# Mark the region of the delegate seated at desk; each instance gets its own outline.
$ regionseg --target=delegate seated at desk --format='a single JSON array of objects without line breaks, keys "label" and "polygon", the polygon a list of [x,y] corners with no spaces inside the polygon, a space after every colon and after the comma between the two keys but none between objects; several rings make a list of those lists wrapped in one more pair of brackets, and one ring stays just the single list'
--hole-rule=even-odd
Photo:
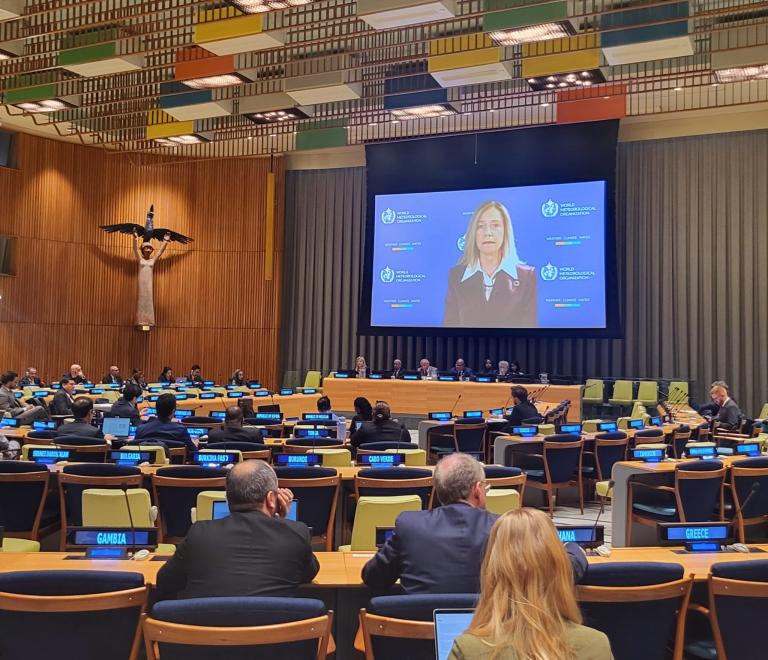
[{"label": "delegate seated at desk", "polygon": [[208,433],[208,443],[229,442],[244,442],[259,443],[263,441],[264,435],[263,429],[255,428],[247,428],[243,426],[244,415],[242,409],[238,406],[231,406],[226,409],[224,424],[219,428],[211,429]]},{"label": "delegate seated at desk", "polygon": [[160,394],[156,402],[157,417],[148,421],[137,428],[135,439],[137,442],[153,440],[161,441],[166,440],[175,441],[184,443],[188,451],[193,452],[197,450],[197,444],[190,436],[188,431],[183,425],[173,421],[173,414],[176,409],[176,397],[170,393]]},{"label": "delegate seated at desk", "polygon": [[394,442],[411,443],[410,435],[405,426],[391,418],[391,412],[388,403],[379,400],[373,408],[372,421],[363,423],[360,428],[352,433],[350,440],[353,447],[357,448],[372,442]]},{"label": "delegate seated at desk", "polygon": [[[381,549],[363,568],[362,577],[367,586],[379,591],[386,590],[399,580],[406,593],[478,593],[480,584],[480,567],[490,531],[498,517],[486,510],[486,481],[483,466],[469,454],[454,453],[442,459],[435,468],[434,477],[435,492],[442,506],[426,511],[401,512],[396,521],[394,533]],[[578,545],[567,543],[566,548],[573,567],[574,579],[578,582],[587,570],[587,557]]]},{"label": "delegate seated at desk", "polygon": [[527,419],[541,418],[536,408],[528,399],[528,392],[526,388],[518,385],[511,388],[511,395],[514,405],[511,413],[504,417],[508,422],[508,432],[512,427],[522,425]]},{"label": "delegate seated at desk", "polygon": [[228,596],[293,596],[300,585],[313,581],[319,569],[319,562],[312,552],[310,532],[306,524],[286,519],[294,495],[288,489],[279,489],[275,471],[264,461],[252,460],[234,465],[226,477],[226,492],[230,515],[222,519],[198,522],[192,525],[184,541],[178,546],[174,555],[159,571],[157,579],[158,600],[173,598],[194,598]]},{"label": "delegate seated at desk", "polygon": [[82,396],[76,398],[72,404],[72,413],[74,421],[62,424],[55,432],[55,437],[70,436],[86,437],[99,439],[103,439],[103,432],[98,428],[92,425],[93,415],[93,400],[87,397]]}]

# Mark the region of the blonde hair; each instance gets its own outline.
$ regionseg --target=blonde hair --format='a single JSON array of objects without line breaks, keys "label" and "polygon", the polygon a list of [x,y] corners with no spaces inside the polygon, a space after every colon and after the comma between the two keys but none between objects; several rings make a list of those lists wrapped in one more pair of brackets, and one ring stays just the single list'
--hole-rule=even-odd
[{"label": "blonde hair", "polygon": [[492,528],[481,569],[481,592],[479,602],[468,633],[483,639],[492,648],[491,659],[499,657],[510,648],[517,660],[569,660],[574,658],[574,652],[567,638],[567,627],[569,623],[581,624],[582,619],[575,597],[572,568],[563,545],[552,522],[544,512],[529,507],[508,512],[499,518]]},{"label": "blonde hair", "polygon": [[359,368],[358,367],[358,362],[362,360],[363,366],[363,367],[367,367],[366,359],[362,356],[357,356],[355,360],[355,369]]},{"label": "blonde hair", "polygon": [[518,256],[513,228],[509,212],[505,206],[499,202],[489,201],[484,203],[474,211],[464,237],[465,241],[464,251],[458,263],[465,266],[474,267],[479,261],[479,254],[476,243],[476,234],[479,221],[483,214],[490,210],[496,210],[500,212],[504,223],[504,237],[502,243],[500,261],[504,261],[508,256],[517,265],[523,263]]}]

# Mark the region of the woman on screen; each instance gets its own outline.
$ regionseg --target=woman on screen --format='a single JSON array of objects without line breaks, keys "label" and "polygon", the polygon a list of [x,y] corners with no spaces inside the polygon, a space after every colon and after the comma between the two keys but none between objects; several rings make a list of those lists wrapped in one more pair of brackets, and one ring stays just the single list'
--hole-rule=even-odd
[{"label": "woman on screen", "polygon": [[446,298],[443,325],[451,327],[536,327],[538,322],[537,307],[537,281],[535,269],[521,261],[518,255],[510,214],[505,206],[498,202],[490,201],[481,205],[473,214],[466,232],[464,252],[458,263],[449,273],[448,293]]},{"label": "woman on screen", "polygon": [[529,507],[507,512],[498,519],[491,530],[481,568],[479,601],[469,629],[456,640],[448,660],[612,660],[609,638],[603,633],[581,625],[582,617],[575,596],[572,565],[554,525],[546,513]]}]

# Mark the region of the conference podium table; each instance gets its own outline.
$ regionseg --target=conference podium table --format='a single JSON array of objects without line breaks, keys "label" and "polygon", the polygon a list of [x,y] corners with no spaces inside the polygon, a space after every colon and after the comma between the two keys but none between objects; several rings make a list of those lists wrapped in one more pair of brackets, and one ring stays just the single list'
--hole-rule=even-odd
[{"label": "conference podium table", "polygon": [[[371,401],[383,400],[389,404],[393,415],[402,414],[424,415],[436,411],[453,411],[460,415],[464,410],[481,410],[486,411],[511,405],[510,389],[515,383],[480,383],[468,381],[458,381],[379,379],[338,378],[326,377],[323,381],[323,393],[331,399],[334,410],[353,410],[355,397],[364,397]],[[569,418],[579,422],[581,413],[581,385],[545,385],[537,384],[522,384],[536,400],[555,406],[566,399],[571,401]]]}]

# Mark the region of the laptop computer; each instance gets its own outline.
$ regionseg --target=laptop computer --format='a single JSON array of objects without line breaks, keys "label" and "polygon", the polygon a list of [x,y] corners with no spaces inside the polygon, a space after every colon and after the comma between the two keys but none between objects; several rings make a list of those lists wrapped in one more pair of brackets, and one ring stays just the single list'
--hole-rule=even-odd
[{"label": "laptop computer", "polygon": [[439,609],[434,611],[433,617],[435,628],[436,660],[447,660],[455,640],[468,629],[474,614],[474,610],[466,609]]},{"label": "laptop computer", "polygon": [[109,435],[120,438],[129,438],[131,422],[130,418],[109,417],[105,417],[102,422],[102,431],[105,435]]}]

